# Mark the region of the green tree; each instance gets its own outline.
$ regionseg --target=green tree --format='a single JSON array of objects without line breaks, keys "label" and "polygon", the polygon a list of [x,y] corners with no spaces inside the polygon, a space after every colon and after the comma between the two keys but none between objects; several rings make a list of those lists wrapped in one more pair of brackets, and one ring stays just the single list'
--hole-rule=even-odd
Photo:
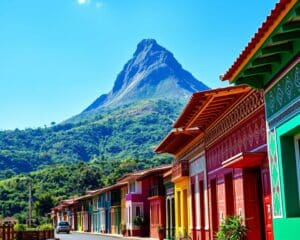
[{"label": "green tree", "polygon": [[38,196],[38,197],[35,201],[35,203],[34,208],[38,216],[39,217],[43,217],[48,213],[50,212],[52,207],[55,205],[55,201],[53,197],[49,193],[45,193]]}]

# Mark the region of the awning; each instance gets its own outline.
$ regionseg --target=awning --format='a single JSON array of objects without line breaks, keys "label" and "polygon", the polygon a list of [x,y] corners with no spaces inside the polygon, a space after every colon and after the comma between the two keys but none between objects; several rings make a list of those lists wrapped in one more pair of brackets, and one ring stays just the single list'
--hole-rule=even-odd
[{"label": "awning", "polygon": [[225,168],[246,168],[257,167],[261,165],[262,161],[266,158],[267,154],[268,153],[262,152],[242,152],[222,162],[222,166]]},{"label": "awning", "polygon": [[184,128],[182,129],[197,128],[204,130],[205,129],[216,120],[228,109],[233,107],[235,103],[239,102],[244,96],[250,92],[251,88],[247,86],[229,86],[231,87],[220,88],[198,92],[194,93],[186,106],[179,117],[176,121],[173,126],[175,128]]},{"label": "awning", "polygon": [[180,151],[183,147],[187,145],[195,139],[195,138],[202,132],[198,130],[192,131],[178,131],[174,130],[170,132],[169,133],[161,143],[156,148],[154,151],[157,153],[164,153],[175,154]]}]

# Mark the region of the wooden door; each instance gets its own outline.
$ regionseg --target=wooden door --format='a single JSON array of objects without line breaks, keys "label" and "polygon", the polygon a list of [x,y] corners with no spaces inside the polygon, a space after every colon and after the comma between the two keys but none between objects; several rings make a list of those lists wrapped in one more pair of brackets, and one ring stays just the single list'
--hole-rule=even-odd
[{"label": "wooden door", "polygon": [[225,185],[226,203],[226,214],[227,216],[231,216],[234,215],[235,212],[234,207],[234,199],[233,182],[232,173],[229,173],[225,175]]},{"label": "wooden door", "polygon": [[272,216],[272,201],[271,197],[270,178],[269,170],[268,168],[264,168],[261,172],[262,183],[263,195],[263,202],[264,214],[265,230],[266,240],[272,240],[274,239],[273,235]]},{"label": "wooden door", "polygon": [[201,234],[201,240],[205,240],[205,215],[204,198],[204,182],[205,181],[201,180],[199,182],[199,189],[200,205],[200,218]]},{"label": "wooden door", "polygon": [[187,197],[188,199],[187,189],[184,189],[183,192],[183,209],[181,209],[181,213],[183,216],[183,221],[182,225],[184,230],[188,234],[189,229],[187,228],[189,227],[188,224],[188,204]]},{"label": "wooden door", "polygon": [[195,184],[193,184],[195,183],[191,184],[191,198],[192,206],[191,210],[192,218],[192,231],[193,239],[196,239],[196,224],[197,226],[196,222],[196,218],[197,214],[196,208],[195,193]]},{"label": "wooden door", "polygon": [[215,235],[218,230],[218,223],[219,225],[218,214],[217,197],[216,179],[212,179],[210,182],[210,187],[211,197],[210,201],[211,201],[210,207],[211,205],[211,213],[212,229],[213,233],[212,236],[216,236]]},{"label": "wooden door", "polygon": [[260,169],[245,169],[244,172],[244,189],[245,211],[245,217],[246,225],[248,228],[247,239],[252,240],[261,240],[265,239],[264,233],[264,225],[262,205],[262,201],[261,197],[262,195],[261,188]]}]

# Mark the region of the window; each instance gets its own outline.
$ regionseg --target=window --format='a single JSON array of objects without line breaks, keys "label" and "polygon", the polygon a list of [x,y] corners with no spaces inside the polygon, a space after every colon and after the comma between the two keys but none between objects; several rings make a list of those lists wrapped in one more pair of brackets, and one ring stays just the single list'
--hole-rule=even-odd
[{"label": "window", "polygon": [[131,182],[129,185],[129,193],[135,193],[135,182]]},{"label": "window", "polygon": [[300,135],[296,135],[298,136],[295,136],[295,155],[296,159],[297,173],[298,187],[299,191],[298,189],[299,195],[299,205],[300,203]]},{"label": "window", "polygon": [[141,216],[140,207],[138,205],[136,208],[136,216]]}]

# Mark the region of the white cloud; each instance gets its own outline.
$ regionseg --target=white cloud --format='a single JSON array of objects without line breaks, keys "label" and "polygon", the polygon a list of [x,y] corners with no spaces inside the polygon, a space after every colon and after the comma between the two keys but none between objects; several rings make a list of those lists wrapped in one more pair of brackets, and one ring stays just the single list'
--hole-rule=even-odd
[{"label": "white cloud", "polygon": [[80,5],[88,4],[89,2],[89,0],[77,0],[77,3]]}]

